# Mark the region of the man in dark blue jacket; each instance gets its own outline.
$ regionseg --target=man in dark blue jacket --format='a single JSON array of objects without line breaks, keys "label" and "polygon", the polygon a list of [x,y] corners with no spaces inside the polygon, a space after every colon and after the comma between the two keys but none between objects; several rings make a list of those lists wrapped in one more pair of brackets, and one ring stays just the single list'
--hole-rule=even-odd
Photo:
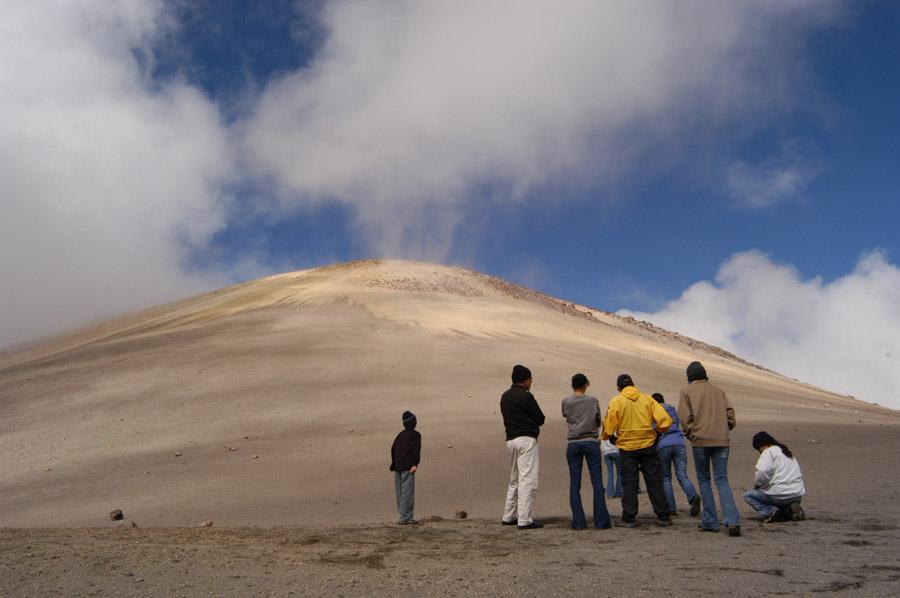
[{"label": "man in dark blue jacket", "polygon": [[391,448],[392,461],[389,469],[395,473],[395,487],[398,512],[400,517],[399,524],[404,525],[419,525],[413,517],[415,498],[415,474],[420,463],[421,445],[421,435],[416,429],[417,419],[415,415],[409,411],[405,411],[402,415],[402,421],[404,428],[396,437]]},{"label": "man in dark blue jacket", "polygon": [[518,525],[518,529],[534,529],[543,528],[542,524],[533,520],[532,515],[534,501],[538,487],[539,457],[537,441],[540,426],[544,425],[545,417],[530,390],[532,383],[532,375],[529,369],[521,365],[516,365],[512,372],[512,387],[502,395],[500,404],[507,440],[506,444],[510,465],[510,479],[502,523],[506,525]]}]

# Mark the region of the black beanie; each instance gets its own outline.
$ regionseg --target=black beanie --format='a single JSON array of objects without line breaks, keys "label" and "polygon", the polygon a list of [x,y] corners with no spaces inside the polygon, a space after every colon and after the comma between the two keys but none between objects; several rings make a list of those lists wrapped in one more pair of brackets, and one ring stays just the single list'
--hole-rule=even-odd
[{"label": "black beanie", "polygon": [[758,451],[761,447],[766,446],[780,446],[776,439],[766,432],[762,431],[754,435],[752,439],[752,445],[754,449]]},{"label": "black beanie", "polygon": [[581,373],[577,373],[572,377],[571,381],[572,389],[577,389],[589,385],[589,380],[585,375]]},{"label": "black beanie", "polygon": [[629,374],[623,374],[618,375],[617,382],[617,389],[621,390],[629,386],[634,386],[634,383],[632,379]]},{"label": "black beanie", "polygon": [[524,382],[532,377],[531,371],[526,367],[522,365],[515,365],[512,371],[512,383],[517,384]]},{"label": "black beanie", "polygon": [[416,426],[417,421],[416,417],[413,413],[409,411],[405,411],[402,415],[402,422],[404,427],[412,429]]},{"label": "black beanie", "polygon": [[705,369],[699,361],[694,361],[689,364],[686,370],[687,378],[689,383],[698,380],[707,380],[708,378]]},{"label": "black beanie", "polygon": [[665,403],[664,396],[660,393],[654,393],[651,395],[658,403],[662,404]]}]

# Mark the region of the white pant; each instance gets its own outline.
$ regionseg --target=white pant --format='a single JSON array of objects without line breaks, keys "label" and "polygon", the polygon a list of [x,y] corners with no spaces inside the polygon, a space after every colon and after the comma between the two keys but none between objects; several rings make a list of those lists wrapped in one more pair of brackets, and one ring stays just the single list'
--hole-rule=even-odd
[{"label": "white pant", "polygon": [[525,436],[512,439],[506,442],[507,449],[510,466],[510,478],[503,519],[509,523],[517,519],[520,526],[528,525],[533,522],[532,513],[536,494],[538,489],[539,455],[537,439]]}]

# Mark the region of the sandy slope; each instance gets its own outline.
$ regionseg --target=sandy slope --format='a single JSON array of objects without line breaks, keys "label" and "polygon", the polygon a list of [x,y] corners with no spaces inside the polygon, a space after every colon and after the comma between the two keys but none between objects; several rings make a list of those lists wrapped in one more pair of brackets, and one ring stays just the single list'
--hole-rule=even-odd
[{"label": "sandy slope", "polygon": [[[874,459],[897,452],[897,414],[778,376],[698,343],[616,316],[559,301],[465,270],[408,262],[364,262],[270,277],[111,321],[63,337],[0,354],[0,498],[0,526],[103,526],[109,509],[120,508],[143,526],[191,526],[210,518],[218,525],[257,526],[391,521],[394,516],[388,450],[404,409],[416,411],[424,438],[423,466],[418,479],[418,513],[448,517],[464,508],[475,518],[496,519],[501,508],[506,474],[503,433],[497,406],[513,363],[525,363],[535,372],[534,392],[549,418],[541,437],[542,473],[538,514],[562,516],[567,512],[567,474],[563,455],[565,431],[558,407],[572,372],[586,372],[603,404],[614,394],[615,375],[628,370],[644,391],[660,391],[675,401],[689,360],[702,359],[712,378],[729,392],[738,414],[732,473],[736,487],[747,486],[754,459],[748,438],[763,427],[795,447],[807,476],[811,504],[822,503],[837,512],[858,503],[861,494],[889,501],[899,486],[844,450],[846,444],[880,438],[870,454]],[[886,516],[897,518],[896,501],[883,507]]]}]

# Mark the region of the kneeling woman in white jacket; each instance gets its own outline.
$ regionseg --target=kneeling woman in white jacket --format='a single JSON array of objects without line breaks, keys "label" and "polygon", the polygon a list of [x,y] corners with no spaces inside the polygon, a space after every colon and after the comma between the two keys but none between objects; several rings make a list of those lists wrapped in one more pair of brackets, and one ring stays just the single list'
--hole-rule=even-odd
[{"label": "kneeling woman in white jacket", "polygon": [[765,431],[756,434],[752,439],[753,448],[761,453],[756,465],[754,489],[743,494],[745,501],[762,515],[764,522],[805,520],[805,514],[800,504],[805,491],[801,470],[797,461],[788,447],[780,443]]}]

